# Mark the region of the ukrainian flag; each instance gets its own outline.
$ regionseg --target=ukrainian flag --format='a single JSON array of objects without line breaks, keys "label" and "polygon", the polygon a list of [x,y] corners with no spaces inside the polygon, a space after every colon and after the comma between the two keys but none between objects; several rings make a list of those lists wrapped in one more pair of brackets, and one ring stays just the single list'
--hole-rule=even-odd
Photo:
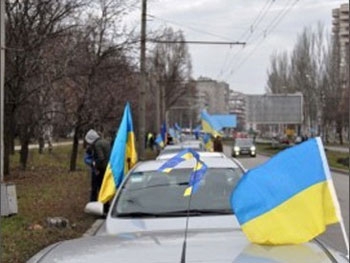
[{"label": "ukrainian flag", "polygon": [[156,137],[155,142],[162,148],[164,148],[165,145],[164,144],[163,138],[162,138],[161,134],[158,134]]},{"label": "ukrainian flag", "polygon": [[223,137],[222,136],[221,132],[222,128],[218,122],[210,115],[204,110],[201,113],[201,123],[203,131],[206,133],[212,134],[215,137],[219,136]]},{"label": "ukrainian flag", "polygon": [[133,126],[131,111],[129,102],[125,107],[124,112],[120,126],[118,130],[117,136],[114,142],[111,153],[108,165],[107,167],[99,194],[98,201],[105,203],[109,201],[115,194],[117,189],[122,181],[125,174],[136,164],[137,160],[137,156]]},{"label": "ukrainian flag", "polygon": [[196,192],[198,188],[200,181],[204,175],[207,169],[207,167],[205,163],[200,160],[199,155],[197,152],[190,148],[187,148],[176,155],[163,164],[158,170],[159,171],[168,173],[172,171],[172,169],[180,163],[184,161],[189,159],[194,158],[196,159],[196,163],[190,177],[189,183],[187,188],[185,189],[184,196],[188,196]]},{"label": "ukrainian flag", "polygon": [[158,170],[159,171],[168,173],[172,171],[172,169],[180,163],[186,160],[188,160],[192,158],[194,158],[198,161],[199,160],[199,156],[197,152],[192,149],[188,148],[178,153],[178,154],[171,158],[162,165]]},{"label": "ukrainian flag", "polygon": [[213,147],[211,137],[211,135],[207,133],[206,133],[204,134],[203,134],[201,138],[202,138],[204,144],[206,149],[208,150],[206,151],[213,151]]},{"label": "ukrainian flag", "polygon": [[340,211],[323,146],[320,138],[315,138],[281,152],[262,165],[248,171],[241,179],[234,190],[231,197],[231,206],[244,232],[252,243],[272,245],[287,244],[297,244],[307,242],[325,231],[327,225],[341,221]]},{"label": "ukrainian flag", "polygon": [[191,174],[188,186],[185,190],[184,195],[184,196],[188,196],[195,193],[198,189],[199,188],[199,184],[202,178],[207,170],[207,165],[203,162],[201,160],[197,160],[197,161],[192,173]]},{"label": "ukrainian flag", "polygon": [[160,133],[165,147],[166,144],[167,146],[167,129],[166,122],[164,122],[161,127],[161,133]]}]

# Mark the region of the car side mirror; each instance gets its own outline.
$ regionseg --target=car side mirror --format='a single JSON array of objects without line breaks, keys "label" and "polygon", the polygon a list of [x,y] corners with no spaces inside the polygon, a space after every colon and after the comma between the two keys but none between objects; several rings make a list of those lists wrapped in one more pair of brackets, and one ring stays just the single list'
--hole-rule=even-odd
[{"label": "car side mirror", "polygon": [[96,202],[90,202],[86,204],[84,211],[85,213],[94,215],[103,216],[104,214],[104,207],[103,203],[95,201]]}]

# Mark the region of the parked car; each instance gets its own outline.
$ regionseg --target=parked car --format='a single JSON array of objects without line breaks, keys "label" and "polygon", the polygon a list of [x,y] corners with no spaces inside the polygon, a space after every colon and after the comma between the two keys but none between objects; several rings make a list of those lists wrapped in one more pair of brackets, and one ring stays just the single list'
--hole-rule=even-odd
[{"label": "parked car", "polygon": [[190,141],[185,141],[181,143],[172,145],[168,145],[163,148],[158,155],[159,156],[160,156],[179,153],[181,151],[187,148],[191,148],[196,151],[198,152],[202,152],[205,151],[205,148],[202,142],[201,141],[194,140]]},{"label": "parked car", "polygon": [[[155,160],[140,163],[133,168],[126,177],[113,200],[111,207],[102,226],[96,231],[95,235],[57,243],[46,248],[30,259],[28,263],[39,263],[55,262],[59,263],[76,262],[92,263],[99,262],[126,262],[130,263],[143,262],[147,263],[160,262],[180,262],[181,257],[185,254],[186,262],[220,262],[224,263],[241,262],[303,262],[307,263],[320,262],[348,262],[342,255],[315,240],[301,245],[277,246],[263,246],[251,244],[241,230],[237,220],[231,209],[229,200],[234,187],[245,171],[237,161],[231,158],[220,158],[200,157],[209,167],[200,184],[200,188],[191,198],[182,196],[188,183],[189,177],[196,160],[183,161],[167,175],[157,170],[166,160]],[[103,205],[96,202],[87,206],[90,212],[101,215],[103,211]],[[188,226],[186,245],[184,247],[184,235],[186,226]]]},{"label": "parked car", "polygon": [[[201,158],[203,157],[220,158],[227,158],[227,156],[222,152],[209,152],[203,151],[205,152],[198,152],[198,153]],[[164,153],[166,154],[161,154],[156,157],[156,160],[166,160],[171,158],[175,156],[178,153]]]},{"label": "parked car", "polygon": [[253,141],[253,139],[249,138],[236,138],[232,149],[232,155],[233,157],[237,157],[243,155],[250,155],[251,157],[255,157],[256,155],[256,147]]}]

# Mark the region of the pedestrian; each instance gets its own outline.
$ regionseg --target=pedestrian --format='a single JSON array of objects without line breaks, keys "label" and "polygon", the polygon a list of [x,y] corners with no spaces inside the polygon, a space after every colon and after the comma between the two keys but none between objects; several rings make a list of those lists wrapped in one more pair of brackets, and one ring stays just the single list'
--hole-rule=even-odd
[{"label": "pedestrian", "polygon": [[96,187],[98,186],[97,177],[96,173],[95,162],[93,158],[93,151],[91,146],[87,144],[84,156],[84,163],[90,167],[91,185],[90,198],[90,202],[97,201],[98,193],[99,189]]},{"label": "pedestrian", "polygon": [[147,137],[147,147],[151,149],[152,150],[153,150],[154,140],[154,136],[152,132],[148,132]]},{"label": "pedestrian", "polygon": [[215,136],[213,144],[214,152],[223,152],[223,146],[221,136],[217,136],[219,135]]},{"label": "pedestrian", "polygon": [[92,180],[91,199],[96,200],[98,199],[98,194],[102,184],[104,175],[108,164],[111,147],[109,142],[101,137],[94,129],[90,129],[85,136],[85,140],[88,145],[91,149],[93,164],[95,175],[95,180]]}]

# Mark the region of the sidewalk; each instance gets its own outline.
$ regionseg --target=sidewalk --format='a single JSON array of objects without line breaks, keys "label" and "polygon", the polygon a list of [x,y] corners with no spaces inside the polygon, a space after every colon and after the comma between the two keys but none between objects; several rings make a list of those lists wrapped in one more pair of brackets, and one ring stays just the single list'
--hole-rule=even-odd
[{"label": "sidewalk", "polygon": [[[72,141],[66,141],[62,142],[58,142],[52,143],[53,148],[54,147],[68,145],[72,145]],[[39,144],[30,144],[29,147],[29,149],[37,149],[39,148]],[[22,146],[18,145],[16,146],[15,147],[15,151],[18,151],[22,148],[20,147]],[[48,148],[48,144],[46,143],[45,142],[44,149]],[[79,141],[79,144],[83,143],[83,141]]]}]

